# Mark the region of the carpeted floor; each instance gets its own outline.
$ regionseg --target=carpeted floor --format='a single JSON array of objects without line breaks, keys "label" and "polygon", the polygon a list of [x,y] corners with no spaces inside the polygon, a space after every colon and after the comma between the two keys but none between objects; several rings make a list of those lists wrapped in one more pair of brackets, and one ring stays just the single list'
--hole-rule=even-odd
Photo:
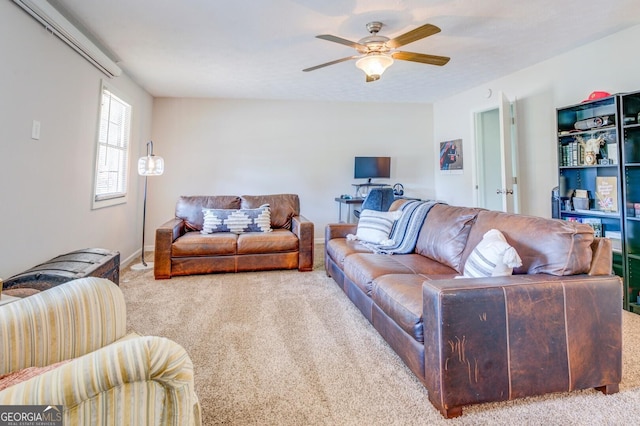
[{"label": "carpeted floor", "polygon": [[321,245],[316,248],[318,254],[314,272],[280,271],[183,277],[155,282],[152,271],[123,270],[120,284],[127,300],[129,328],[141,334],[165,336],[186,347],[195,365],[195,386],[202,405],[204,424],[257,425],[598,425],[640,424],[636,409],[640,404],[640,315],[623,312],[623,380],[618,394],[608,396],[592,390],[555,394],[500,403],[482,404],[465,408],[461,418],[446,420],[429,403],[426,390],[323,270]]}]

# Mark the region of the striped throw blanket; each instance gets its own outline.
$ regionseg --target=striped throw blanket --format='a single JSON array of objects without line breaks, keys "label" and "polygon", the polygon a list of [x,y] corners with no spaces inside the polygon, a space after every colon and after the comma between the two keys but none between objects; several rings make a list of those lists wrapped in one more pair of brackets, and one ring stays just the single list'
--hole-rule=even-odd
[{"label": "striped throw blanket", "polygon": [[413,252],[415,248],[419,232],[429,211],[437,202],[433,201],[417,201],[413,200],[405,203],[399,208],[402,214],[395,224],[392,230],[389,239],[394,242],[390,245],[365,244],[375,253],[388,254],[405,254]]}]

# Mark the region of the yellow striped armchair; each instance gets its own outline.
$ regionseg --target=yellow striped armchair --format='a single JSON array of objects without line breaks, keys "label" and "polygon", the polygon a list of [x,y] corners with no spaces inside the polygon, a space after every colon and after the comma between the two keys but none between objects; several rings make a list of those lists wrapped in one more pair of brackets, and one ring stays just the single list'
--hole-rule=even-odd
[{"label": "yellow striped armchair", "polygon": [[201,425],[200,405],[194,391],[193,364],[183,347],[169,339],[153,336],[141,336],[126,333],[126,309],[124,297],[119,287],[107,279],[90,277],[75,280],[20,300],[0,306],[0,405],[62,405],[64,425]]}]

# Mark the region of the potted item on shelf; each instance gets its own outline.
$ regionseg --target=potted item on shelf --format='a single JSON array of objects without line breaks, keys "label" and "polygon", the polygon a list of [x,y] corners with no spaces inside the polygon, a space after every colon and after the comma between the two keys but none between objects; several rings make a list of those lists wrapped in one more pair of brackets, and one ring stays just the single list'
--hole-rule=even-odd
[{"label": "potted item on shelf", "polygon": [[574,193],[572,198],[572,202],[574,210],[578,211],[583,210],[590,210],[590,204],[589,191],[582,189],[576,189]]},{"label": "potted item on shelf", "polygon": [[589,210],[589,198],[575,197],[573,197],[572,200],[573,204],[573,208],[577,211],[582,210]]}]

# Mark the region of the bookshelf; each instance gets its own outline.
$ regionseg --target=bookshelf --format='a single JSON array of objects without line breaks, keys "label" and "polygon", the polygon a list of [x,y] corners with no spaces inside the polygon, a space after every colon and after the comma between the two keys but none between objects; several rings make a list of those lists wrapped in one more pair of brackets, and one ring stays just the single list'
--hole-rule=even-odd
[{"label": "bookshelf", "polygon": [[[613,271],[624,279],[625,285],[624,308],[629,309],[629,300],[636,301],[637,290],[628,287],[628,269],[625,247],[625,212],[623,200],[623,178],[621,164],[622,155],[620,143],[621,139],[620,112],[621,98],[618,94],[604,98],[568,106],[557,109],[557,136],[559,180],[559,214],[561,219],[586,223],[592,226],[596,235],[610,238],[613,246]],[[640,216],[636,222],[638,234],[638,259],[637,272],[640,273]],[[640,131],[638,137],[638,181],[640,185]],[[637,100],[640,109],[640,93]],[[638,201],[640,204],[640,192],[638,192]]]},{"label": "bookshelf", "polygon": [[624,206],[625,268],[626,285],[630,308],[635,307],[636,313],[640,310],[636,304],[640,290],[640,91],[621,95],[621,109],[622,163],[623,183],[622,187]]}]

